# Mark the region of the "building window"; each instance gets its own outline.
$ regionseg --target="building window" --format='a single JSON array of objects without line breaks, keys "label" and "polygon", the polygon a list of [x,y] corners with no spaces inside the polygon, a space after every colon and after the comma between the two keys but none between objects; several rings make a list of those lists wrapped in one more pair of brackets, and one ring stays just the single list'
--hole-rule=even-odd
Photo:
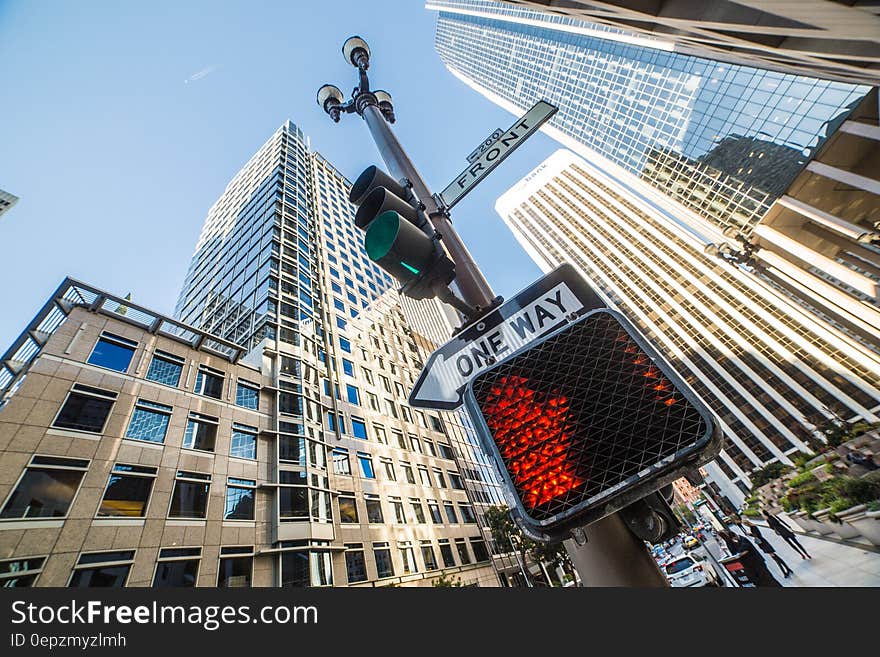
[{"label": "building window", "polygon": [[241,379],[237,380],[236,399],[236,405],[252,410],[258,410],[259,404],[259,384],[252,383]]},{"label": "building window", "polygon": [[391,502],[394,513],[394,518],[396,523],[401,524],[406,524],[406,519],[403,505],[402,501],[398,498],[391,498]]},{"label": "building window", "polygon": [[426,571],[435,570],[439,568],[436,560],[436,556],[432,545],[430,541],[421,541],[420,543],[422,556]]},{"label": "building window", "polygon": [[169,510],[168,517],[175,518],[204,519],[207,513],[211,475],[184,471],[178,471],[176,477]]},{"label": "building window", "polygon": [[424,442],[427,454],[435,458],[437,455],[436,449],[434,443],[426,439]]},{"label": "building window", "polygon": [[474,538],[469,538],[470,544],[473,551],[475,560],[476,562],[487,561],[490,559],[484,540],[478,537],[472,537]]},{"label": "building window", "polygon": [[361,467],[363,477],[369,479],[375,479],[375,473],[373,467],[372,459],[369,454],[357,452],[357,457]]},{"label": "building window", "polygon": [[444,507],[447,519],[449,524],[457,524],[458,522],[453,503],[451,502],[444,502]]},{"label": "building window", "polygon": [[410,446],[413,451],[417,453],[422,453],[421,444],[418,438],[414,435],[410,434],[409,437],[410,442]]},{"label": "building window", "polygon": [[343,337],[339,337],[339,342],[340,348],[344,351],[348,353],[352,353],[351,342]]},{"label": "building window", "polygon": [[456,566],[456,564],[451,546],[449,543],[448,539],[440,539],[438,542],[439,544],[441,555],[444,565],[447,568]]},{"label": "building window", "polygon": [[433,524],[442,524],[443,522],[440,509],[438,503],[430,499],[427,503]]},{"label": "building window", "polygon": [[396,475],[392,461],[390,459],[382,458],[381,462],[384,468],[386,478],[390,481],[396,481]]},{"label": "building window", "polygon": [[163,444],[169,424],[173,408],[170,406],[141,399],[138,399],[127,430],[125,436],[127,438]]},{"label": "building window", "polygon": [[455,541],[461,564],[464,565],[469,564],[471,561],[470,557],[465,540],[464,538],[459,538],[454,540]]},{"label": "building window", "polygon": [[221,400],[224,381],[224,373],[200,364],[196,380],[194,391],[195,393],[210,397]]},{"label": "building window", "polygon": [[386,409],[389,415],[397,420],[399,417],[397,408],[392,400],[386,399],[385,402]]},{"label": "building window", "polygon": [[437,482],[437,487],[442,488],[446,488],[445,478],[442,470],[438,468],[433,469],[435,481]]},{"label": "building window", "polygon": [[399,548],[403,569],[403,575],[412,574],[418,572],[413,548],[409,542],[399,543]]},{"label": "building window", "polygon": [[450,460],[454,460],[454,454],[451,448],[448,444],[442,443],[438,443],[439,448],[441,457]]},{"label": "building window", "polygon": [[413,513],[416,519],[417,523],[424,524],[426,521],[423,507],[420,500],[411,498],[410,502]]},{"label": "building window", "polygon": [[366,425],[364,421],[353,417],[351,418],[352,430],[352,435],[356,438],[364,440],[368,440]]},{"label": "building window", "polygon": [[354,377],[354,363],[344,358],[342,359],[343,371],[346,375]]},{"label": "building window", "polygon": [[232,434],[230,448],[230,456],[239,458],[256,460],[256,448],[258,428],[237,423],[233,423],[232,428]]},{"label": "building window", "polygon": [[104,331],[98,340],[87,362],[93,365],[121,372],[127,371],[138,343]]},{"label": "building window", "polygon": [[88,432],[99,433],[103,431],[106,421],[114,402],[117,397],[117,393],[74,383],[68,395],[53,423],[53,427],[70,429]]},{"label": "building window", "polygon": [[190,412],[184,436],[183,447],[189,449],[213,452],[215,447],[218,418],[200,414],[201,413]]},{"label": "building window", "polygon": [[[427,415],[432,429],[438,432],[445,434],[445,429],[442,421],[439,417],[431,415]],[[449,456],[448,459],[453,457]]]},{"label": "building window", "polygon": [[[327,412],[327,427],[329,431],[334,432],[336,431],[336,423],[337,415],[331,412]],[[339,433],[345,433],[345,425],[343,416],[340,413],[339,418]]]},{"label": "building window", "polygon": [[250,587],[252,583],[253,559],[253,547],[249,546],[242,547],[226,546],[221,548],[217,587],[222,588],[235,588]]},{"label": "building window", "polygon": [[185,361],[185,359],[157,350],[156,349],[152,359],[145,378],[155,382],[173,387],[177,387],[179,383]]},{"label": "building window", "polygon": [[359,392],[358,388],[350,384],[346,384],[347,399],[350,404],[356,405],[360,405],[360,401]]},{"label": "building window", "polygon": [[97,513],[98,517],[144,517],[152,488],[158,468],[138,465],[116,464],[111,472],[106,490]]},{"label": "building window", "polygon": [[367,511],[368,522],[372,524],[380,524],[384,523],[384,519],[380,499],[378,495],[372,494],[364,494]]},{"label": "building window", "polygon": [[348,450],[341,448],[336,448],[332,450],[332,457],[334,473],[338,475],[351,475],[351,470]]},{"label": "building window", "polygon": [[459,474],[451,471],[448,474],[451,488],[459,490],[464,490],[464,486],[461,478]]},{"label": "building window", "polygon": [[344,524],[351,524],[359,522],[355,498],[353,493],[340,493],[338,500],[338,504],[340,516],[340,522]]},{"label": "building window", "polygon": [[409,408],[403,404],[401,404],[400,409],[404,420],[409,423],[413,422],[412,416]]},{"label": "building window", "polygon": [[0,588],[21,588],[34,586],[35,582],[42,570],[46,557],[32,557],[28,558],[19,558],[8,560],[0,561]]},{"label": "building window", "polygon": [[394,572],[390,549],[387,542],[381,543],[373,543],[373,551],[377,569],[378,578],[394,577]]},{"label": "building window", "polygon": [[282,470],[278,473],[280,485],[278,491],[279,514],[282,519],[301,519],[310,517],[310,512],[308,490],[306,486],[308,482],[307,477],[304,473],[286,470]]},{"label": "building window", "polygon": [[426,466],[417,466],[421,483],[424,486],[430,487],[432,484],[428,470]]},{"label": "building window", "polygon": [[320,551],[305,551],[298,550],[281,552],[281,587],[305,587],[332,586],[332,565],[330,552]]},{"label": "building window", "polygon": [[192,548],[166,548],[160,550],[153,581],[152,588],[165,587],[195,587],[201,556],[201,547]]},{"label": "building window", "polygon": [[472,523],[476,523],[476,518],[473,510],[470,505],[459,503],[459,511],[462,519],[462,523],[468,524]]},{"label": "building window", "polygon": [[378,425],[373,425],[377,441],[382,444],[388,444],[387,434],[384,428]]},{"label": "building window", "polygon": [[66,516],[89,464],[89,460],[34,455],[0,512],[0,518],[62,518]]},{"label": "building window", "polygon": [[345,544],[346,550],[345,554],[347,578],[348,583],[355,583],[367,580],[364,552],[362,544]]},{"label": "building window", "polygon": [[416,483],[411,465],[401,462],[401,467],[405,477],[406,482],[410,484],[414,484]]},{"label": "building window", "polygon": [[68,587],[111,587],[115,588],[124,587],[135,555],[135,550],[123,551],[91,553],[81,554],[71,576]]},{"label": "building window", "polygon": [[402,449],[407,449],[407,444],[403,434],[400,432],[392,430],[392,433],[398,445]]},{"label": "building window", "polygon": [[225,504],[224,520],[255,520],[255,503],[256,481],[252,480],[229,477],[227,481],[226,499]]}]

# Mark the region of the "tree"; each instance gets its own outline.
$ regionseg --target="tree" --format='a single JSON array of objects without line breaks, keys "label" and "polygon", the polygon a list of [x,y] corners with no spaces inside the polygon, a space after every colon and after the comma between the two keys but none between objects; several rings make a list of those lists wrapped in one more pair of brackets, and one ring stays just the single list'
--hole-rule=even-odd
[{"label": "tree", "polygon": [[523,568],[523,574],[531,584],[535,583],[526,565],[529,557],[536,563],[546,562],[554,566],[561,565],[566,572],[571,574],[574,570],[567,553],[562,543],[545,544],[533,541],[524,535],[511,516],[509,508],[502,506],[494,506],[487,509],[485,516],[491,532],[493,539],[499,550],[506,552],[517,551]]},{"label": "tree", "polygon": [[433,587],[465,587],[461,579],[462,578],[451,577],[447,578],[446,574],[443,573],[431,583]]}]

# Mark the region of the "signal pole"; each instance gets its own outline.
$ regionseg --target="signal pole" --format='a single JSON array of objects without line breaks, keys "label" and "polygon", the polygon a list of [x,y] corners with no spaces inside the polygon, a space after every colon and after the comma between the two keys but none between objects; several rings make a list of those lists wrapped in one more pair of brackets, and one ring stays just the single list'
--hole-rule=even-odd
[{"label": "signal pole", "polygon": [[[370,50],[365,41],[358,36],[348,38],[343,46],[343,55],[347,61],[359,70],[359,86],[354,89],[351,99],[343,104],[342,92],[332,85],[325,85],[318,91],[318,103],[337,123],[342,113],[357,113],[365,120],[376,145],[391,174],[400,180],[405,179],[424,208],[432,225],[442,239],[441,243],[455,265],[455,283],[464,301],[480,314],[500,304],[502,299],[496,296],[451,223],[448,212],[439,205],[413,163],[388,125],[394,122],[395,118],[390,94],[384,91],[371,91],[367,74],[369,66]],[[447,298],[446,302],[452,305],[452,300]]]},{"label": "signal pole", "polygon": [[600,520],[573,531],[573,538],[563,542],[566,550],[584,585],[588,587],[667,587],[668,582],[643,542],[630,531],[617,512]]}]

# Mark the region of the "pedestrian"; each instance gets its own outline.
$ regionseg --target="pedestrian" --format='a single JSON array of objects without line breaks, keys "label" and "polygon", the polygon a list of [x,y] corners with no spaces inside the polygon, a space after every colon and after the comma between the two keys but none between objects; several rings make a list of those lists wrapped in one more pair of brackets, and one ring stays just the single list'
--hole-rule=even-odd
[{"label": "pedestrian", "polygon": [[784,578],[788,577],[794,572],[776,553],[775,549],[771,543],[764,538],[757,526],[751,524],[750,532],[760,550],[771,556],[780,568]]},{"label": "pedestrian", "polygon": [[803,559],[810,559],[812,558],[798,541],[793,531],[789,528],[779,519],[766,511],[764,514],[770,528],[782,538],[798,552]]},{"label": "pedestrian", "polygon": [[732,555],[738,556],[748,578],[756,587],[782,587],[768,568],[763,558],[757,551],[754,545],[745,537],[728,530],[719,531],[719,534],[727,545]]}]

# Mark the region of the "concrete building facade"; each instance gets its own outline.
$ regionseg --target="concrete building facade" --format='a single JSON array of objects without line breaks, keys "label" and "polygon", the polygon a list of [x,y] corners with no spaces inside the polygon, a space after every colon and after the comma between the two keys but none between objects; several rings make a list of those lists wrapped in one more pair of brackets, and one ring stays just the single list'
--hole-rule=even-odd
[{"label": "concrete building facade", "polygon": [[812,450],[812,426],[806,418],[840,407],[849,416],[872,422],[880,421],[880,359],[877,354],[799,304],[748,266],[734,266],[706,252],[706,243],[686,225],[656,208],[646,197],[640,180],[586,161],[569,151],[560,150],[499,199],[495,208],[529,255],[546,272],[563,262],[570,262],[593,284],[608,304],[626,313],[663,352],[720,419],[726,442],[719,459],[705,466],[710,478],[735,505],[741,502],[750,488],[749,472],[775,460],[789,464],[794,453]]}]

